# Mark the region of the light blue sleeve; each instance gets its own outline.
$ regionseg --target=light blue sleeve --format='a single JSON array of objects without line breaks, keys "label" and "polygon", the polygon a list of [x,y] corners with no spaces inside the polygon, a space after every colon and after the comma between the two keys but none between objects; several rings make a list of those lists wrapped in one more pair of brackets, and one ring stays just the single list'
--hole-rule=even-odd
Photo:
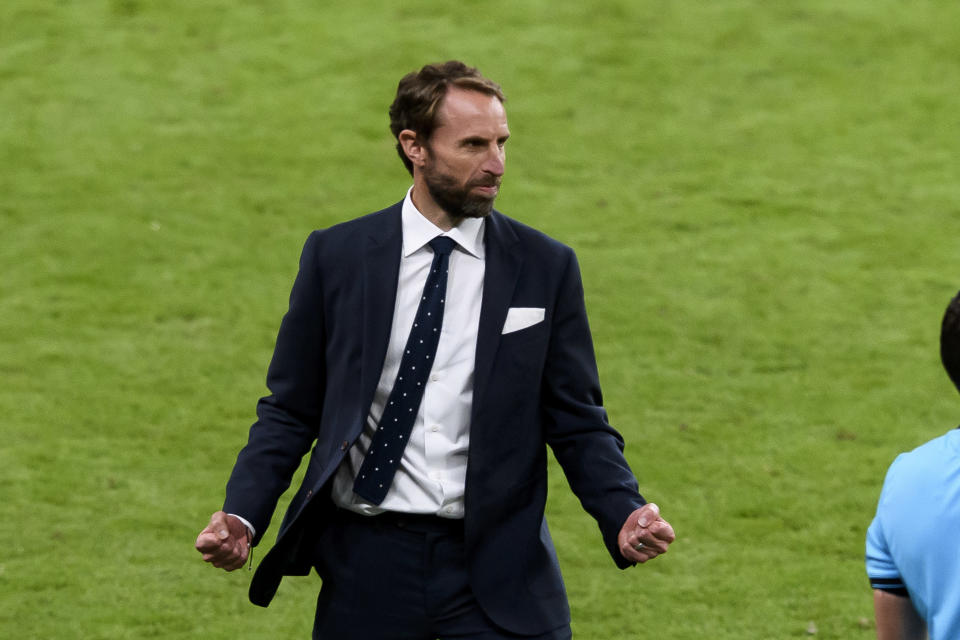
[{"label": "light blue sleeve", "polygon": [[884,502],[891,479],[891,473],[893,466],[888,471],[878,504],[876,515],[868,529],[866,537],[866,551],[865,555],[866,571],[872,588],[895,591],[906,589],[902,578],[889,549],[883,528],[883,517],[889,506]]}]

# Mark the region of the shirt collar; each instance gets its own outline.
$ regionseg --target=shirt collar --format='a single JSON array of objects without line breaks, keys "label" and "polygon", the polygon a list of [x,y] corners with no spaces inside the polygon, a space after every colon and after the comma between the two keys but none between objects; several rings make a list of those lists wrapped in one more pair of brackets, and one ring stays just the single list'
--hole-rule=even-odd
[{"label": "shirt collar", "polygon": [[407,257],[422,248],[435,237],[444,235],[452,239],[469,254],[479,259],[484,259],[483,233],[486,221],[482,218],[466,218],[457,226],[446,232],[435,225],[422,215],[413,203],[411,198],[412,186],[406,194],[402,206],[402,228],[403,244],[402,253],[403,257]]}]

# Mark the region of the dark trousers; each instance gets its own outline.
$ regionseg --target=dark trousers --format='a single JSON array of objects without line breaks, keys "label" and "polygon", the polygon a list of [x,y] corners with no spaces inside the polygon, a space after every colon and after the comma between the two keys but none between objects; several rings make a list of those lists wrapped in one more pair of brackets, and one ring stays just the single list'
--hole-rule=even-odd
[{"label": "dark trousers", "polygon": [[317,569],[323,580],[318,602],[313,636],[314,640],[489,640],[524,638],[528,640],[562,640],[571,638],[569,624],[541,636],[518,636],[497,628],[481,610],[469,586],[465,560],[462,521],[445,520],[431,516],[409,516],[390,514],[367,517],[340,510],[318,543]]}]

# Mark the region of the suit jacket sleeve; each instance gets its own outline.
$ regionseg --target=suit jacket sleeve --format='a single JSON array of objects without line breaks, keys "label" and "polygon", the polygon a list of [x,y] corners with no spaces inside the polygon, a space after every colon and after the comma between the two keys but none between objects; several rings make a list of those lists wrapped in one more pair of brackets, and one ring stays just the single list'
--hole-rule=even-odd
[{"label": "suit jacket sleeve", "polygon": [[322,409],[325,372],[323,367],[324,329],[321,276],[318,261],[320,232],[313,232],[306,242],[301,257],[299,271],[291,292],[288,311],[282,321],[267,378],[270,395],[260,399],[257,408],[258,419],[251,427],[247,444],[240,453],[227,485],[224,511],[240,515],[249,520],[256,529],[255,544],[260,540],[268,527],[280,495],[287,489],[302,458],[316,438]]},{"label": "suit jacket sleeve", "polygon": [[579,268],[573,250],[568,250],[568,259],[557,299],[543,380],[542,399],[546,438],[563,470],[570,485],[586,511],[596,519],[609,552],[617,565],[622,568],[633,565],[620,554],[617,541],[619,531],[631,512],[646,503],[638,491],[638,484],[623,454],[624,443],[619,433],[609,425],[603,404],[591,335],[588,323]]}]

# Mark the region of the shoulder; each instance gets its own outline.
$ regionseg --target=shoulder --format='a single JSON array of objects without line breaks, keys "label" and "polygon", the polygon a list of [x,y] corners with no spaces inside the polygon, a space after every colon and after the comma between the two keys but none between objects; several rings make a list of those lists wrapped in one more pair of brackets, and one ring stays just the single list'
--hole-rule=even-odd
[{"label": "shoulder", "polygon": [[491,227],[489,234],[494,235],[507,242],[514,241],[520,243],[522,250],[546,257],[567,261],[575,257],[574,250],[567,245],[551,237],[542,231],[518,221],[496,210],[488,217],[488,223]]},{"label": "shoulder", "polygon": [[960,431],[954,430],[924,443],[912,450],[901,454],[892,462],[887,476],[899,474],[936,473],[946,465],[960,463]]},{"label": "shoulder", "polygon": [[402,203],[401,201],[384,209],[345,221],[326,228],[316,230],[311,235],[326,241],[344,240],[354,236],[376,234],[392,224],[399,225]]},{"label": "shoulder", "polygon": [[400,233],[400,222],[402,201],[384,209],[333,225],[326,228],[315,230],[308,236],[304,249],[304,254],[330,255],[334,256],[355,251],[364,245],[371,238],[382,241]]},{"label": "shoulder", "polygon": [[884,481],[880,504],[886,504],[907,502],[915,505],[926,502],[931,496],[930,492],[940,489],[947,484],[957,483],[960,476],[960,431],[955,430],[931,440],[910,451],[898,455],[888,468]]}]

